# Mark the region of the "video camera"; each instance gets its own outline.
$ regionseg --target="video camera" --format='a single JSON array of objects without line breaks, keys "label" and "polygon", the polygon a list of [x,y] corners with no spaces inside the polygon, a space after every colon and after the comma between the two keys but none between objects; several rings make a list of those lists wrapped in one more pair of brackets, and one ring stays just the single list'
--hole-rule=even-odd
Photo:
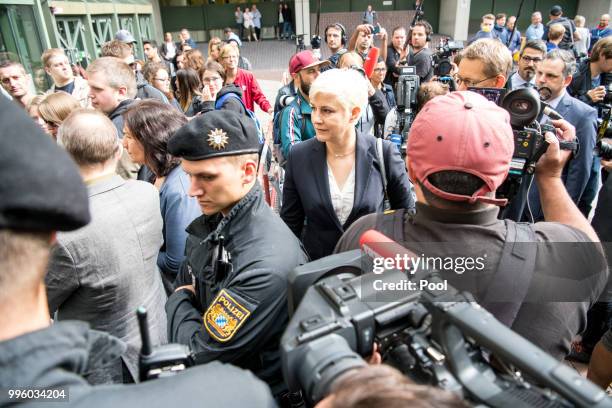
[{"label": "video camera", "polygon": [[402,66],[398,68],[399,77],[396,86],[396,94],[397,104],[396,109],[397,117],[395,125],[389,137],[390,140],[396,143],[401,152],[405,152],[405,145],[407,140],[407,136],[417,111],[417,94],[420,84],[420,79],[416,72],[416,66]]},{"label": "video camera", "polygon": [[451,81],[450,73],[452,69],[452,59],[457,52],[463,50],[464,46],[463,41],[454,41],[447,39],[442,41],[436,49],[436,51],[433,55],[434,76],[437,76],[440,82],[447,83]]},{"label": "video camera", "polygon": [[[458,292],[448,285],[445,290],[439,290],[444,284],[436,275],[429,275],[427,287],[420,290],[394,291],[394,301],[381,301],[375,289],[377,281],[381,285],[422,279],[422,274],[411,275],[399,270],[386,270],[381,274],[376,274],[366,266],[372,259],[356,250],[324,258],[296,268],[290,276],[290,311],[294,313],[280,343],[284,376],[291,392],[301,391],[309,407],[328,394],[334,381],[348,371],[366,366],[363,358],[370,355],[376,341],[384,362],[394,366],[417,383],[433,385],[456,393],[467,400],[493,407],[611,407],[612,403],[603,391],[566,365],[557,361],[498,321],[488,312],[475,303],[471,295]],[[495,356],[496,363],[491,362],[491,355]]]},{"label": "video camera", "polygon": [[147,313],[144,307],[139,307],[136,312],[138,320],[142,343],[141,353],[139,359],[139,377],[141,382],[158,378],[172,376],[195,364],[194,357],[188,346],[179,344],[169,344],[158,346],[154,349],[151,344],[147,319]]},{"label": "video camera", "polygon": [[[514,152],[507,178],[497,191],[497,197],[511,200],[517,193],[525,175],[534,175],[536,163],[549,147],[544,136],[545,132],[557,133],[554,127],[549,123],[541,124],[538,119],[545,115],[552,119],[564,119],[561,115],[554,110],[545,102],[550,97],[550,91],[547,87],[539,89],[527,88],[516,89],[506,94],[505,89],[469,87],[468,90],[479,93],[509,112],[514,138]],[[578,150],[578,142],[560,141],[560,149],[571,150],[575,155]]]}]

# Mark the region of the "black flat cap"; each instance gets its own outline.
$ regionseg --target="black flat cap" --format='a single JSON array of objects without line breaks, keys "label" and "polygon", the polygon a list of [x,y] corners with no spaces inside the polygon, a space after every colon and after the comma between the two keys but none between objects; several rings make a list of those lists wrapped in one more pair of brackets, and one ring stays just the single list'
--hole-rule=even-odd
[{"label": "black flat cap", "polygon": [[68,231],[80,228],[90,222],[89,206],[87,190],[75,164],[68,154],[37,126],[22,108],[0,95],[0,123],[2,127],[0,131],[0,229],[7,229],[44,232],[49,231]]},{"label": "black flat cap", "polygon": [[254,153],[259,153],[259,141],[255,122],[248,116],[225,110],[217,110],[205,113],[197,117],[179,129],[170,139],[168,143],[168,150],[172,155],[193,161],[216,157]]}]

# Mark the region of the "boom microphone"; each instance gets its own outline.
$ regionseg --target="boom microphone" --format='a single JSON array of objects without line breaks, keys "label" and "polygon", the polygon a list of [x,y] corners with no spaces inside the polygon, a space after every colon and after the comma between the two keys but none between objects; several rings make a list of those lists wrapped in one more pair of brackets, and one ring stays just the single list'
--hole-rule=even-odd
[{"label": "boom microphone", "polygon": [[363,67],[366,74],[367,78],[371,78],[378,60],[380,54],[380,50],[376,47],[372,47],[368,53],[368,54],[364,63]]}]

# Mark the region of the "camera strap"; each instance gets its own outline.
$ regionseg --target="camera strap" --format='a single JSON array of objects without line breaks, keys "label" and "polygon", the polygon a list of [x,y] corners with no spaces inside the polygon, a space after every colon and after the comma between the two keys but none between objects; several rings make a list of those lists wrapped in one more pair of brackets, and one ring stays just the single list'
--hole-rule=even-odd
[{"label": "camera strap", "polygon": [[[519,223],[506,219],[505,223],[507,232],[501,258],[496,271],[487,289],[484,297],[480,304],[506,326],[511,327],[526,296],[534,273],[537,254],[537,238],[532,224],[526,223]],[[500,299],[512,299],[512,301],[500,301]]]}]

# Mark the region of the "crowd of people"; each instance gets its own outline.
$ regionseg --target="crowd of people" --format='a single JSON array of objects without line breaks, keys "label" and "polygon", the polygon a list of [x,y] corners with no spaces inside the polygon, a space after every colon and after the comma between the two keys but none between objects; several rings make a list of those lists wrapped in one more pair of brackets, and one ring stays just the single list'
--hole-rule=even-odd
[{"label": "crowd of people", "polygon": [[[436,75],[431,25],[424,19],[386,31],[370,5],[352,33],[338,22],[325,27],[324,40],[332,56],[322,61],[310,50],[296,52],[288,62],[289,77],[272,105],[261,90],[249,61],[239,54],[243,40],[261,40],[261,15],[256,5],[235,11],[236,26],[209,41],[206,56],[184,28],[177,43],[168,32],[161,46],[153,39],[142,42],[146,61],[136,60],[133,34],[121,29],[83,73],[75,72],[62,48],[46,49],[41,58],[53,85],[46,94],[36,95],[24,66],[7,57],[0,60],[0,122],[5,124],[0,144],[0,331],[0,388],[71,386],[70,401],[76,405],[108,403],[119,406],[203,401],[223,406],[287,406],[295,395],[288,392],[282,373],[279,343],[290,318],[288,280],[296,266],[360,247],[359,239],[365,231],[375,228],[419,254],[437,250],[430,243],[476,243],[488,253],[488,266],[471,277],[456,274],[449,279],[452,286],[471,289],[473,297],[499,320],[558,360],[568,357],[588,363],[593,354],[589,377],[604,389],[612,380],[612,310],[605,248],[600,245],[612,236],[610,205],[612,198],[612,157],[595,153],[597,140],[610,141],[600,123],[608,123],[612,73],[612,35],[606,14],[592,31],[584,29],[584,18],[567,19],[558,5],[551,8],[547,25],[536,11],[523,36],[513,16],[487,14],[468,46],[454,54],[448,79]],[[465,407],[458,396],[429,387],[417,386],[391,367],[373,365],[341,376],[319,407],[394,406]],[[519,187],[510,200],[497,194],[515,165],[515,140],[509,112],[483,96],[483,89],[509,93],[516,89],[545,90],[549,110],[536,120],[556,130],[542,135],[548,146],[532,172],[522,172]],[[168,378],[143,383],[139,366],[140,340],[136,307],[146,307],[152,346],[177,343],[189,346],[197,366]],[[524,260],[524,271],[506,267],[506,253],[522,238],[538,248]],[[414,108],[405,101],[400,69],[412,66],[419,83]],[[277,39],[292,37],[291,12],[284,3],[278,10]],[[490,299],[494,280],[525,281],[506,291],[514,303]],[[254,112],[256,106],[273,117],[272,140],[267,139]],[[278,204],[269,200],[271,176],[267,172],[274,166],[282,194]],[[417,113],[408,132],[402,135],[397,123],[412,107]],[[579,143],[574,153],[560,147],[567,142]],[[375,346],[369,362],[381,363]],[[575,243],[570,252],[561,243]]]}]

